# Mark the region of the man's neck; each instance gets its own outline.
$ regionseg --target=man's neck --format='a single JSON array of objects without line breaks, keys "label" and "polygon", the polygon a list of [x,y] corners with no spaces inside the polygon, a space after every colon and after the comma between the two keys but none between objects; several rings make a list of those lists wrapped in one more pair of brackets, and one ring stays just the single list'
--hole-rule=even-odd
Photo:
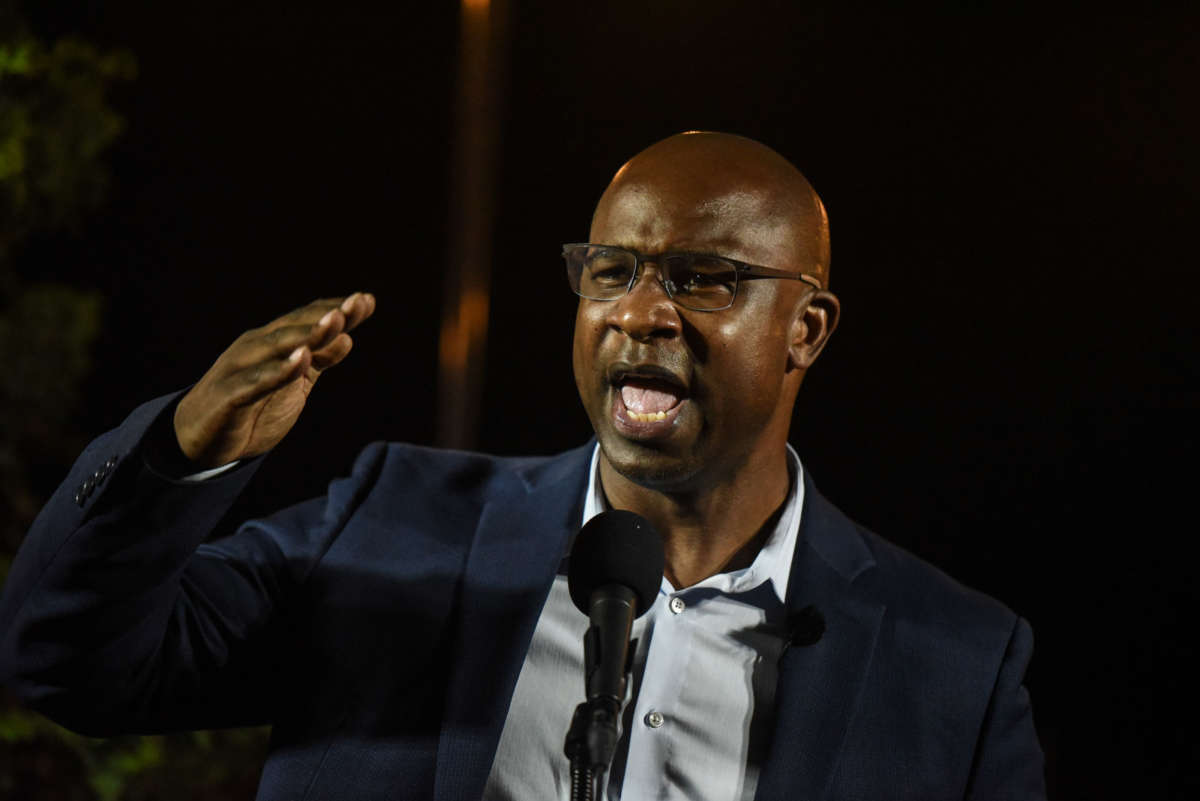
[{"label": "man's neck", "polygon": [[725,481],[717,482],[701,490],[667,493],[643,487],[620,475],[601,453],[599,468],[602,487],[611,507],[635,512],[650,520],[663,539],[666,578],[677,590],[691,586],[715,574],[749,566],[769,537],[789,490],[786,446],[782,446],[776,456],[759,460],[762,464],[748,464]]}]

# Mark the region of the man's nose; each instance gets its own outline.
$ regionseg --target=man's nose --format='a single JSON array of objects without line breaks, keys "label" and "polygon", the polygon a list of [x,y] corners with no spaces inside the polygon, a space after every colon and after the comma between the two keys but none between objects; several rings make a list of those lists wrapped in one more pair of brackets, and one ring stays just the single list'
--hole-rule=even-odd
[{"label": "man's nose", "polygon": [[682,327],[677,307],[665,290],[656,266],[643,264],[631,289],[623,296],[613,302],[609,318],[609,324],[636,340],[642,341],[655,337],[673,337],[679,334]]}]

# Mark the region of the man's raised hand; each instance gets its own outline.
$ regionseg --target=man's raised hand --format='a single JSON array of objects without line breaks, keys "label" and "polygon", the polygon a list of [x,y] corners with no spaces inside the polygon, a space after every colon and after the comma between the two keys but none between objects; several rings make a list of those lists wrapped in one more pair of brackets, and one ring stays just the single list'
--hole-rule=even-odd
[{"label": "man's raised hand", "polygon": [[179,401],[174,417],[174,432],[185,457],[203,467],[213,467],[264,453],[280,442],[296,421],[315,382],[322,372],[343,360],[353,345],[349,332],[374,313],[375,297],[368,293],[356,293],[347,297],[317,300],[256,329],[245,332],[222,354],[195,386]]}]

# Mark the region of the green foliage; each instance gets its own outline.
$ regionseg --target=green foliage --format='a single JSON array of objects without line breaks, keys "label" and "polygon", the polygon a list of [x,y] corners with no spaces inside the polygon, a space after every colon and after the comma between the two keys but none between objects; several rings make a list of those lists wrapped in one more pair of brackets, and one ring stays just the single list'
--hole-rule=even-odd
[{"label": "green foliage", "polygon": [[[29,283],[18,278],[19,244],[32,233],[72,229],[102,203],[109,178],[103,154],[124,130],[124,122],[106,99],[115,82],[135,77],[136,63],[127,51],[104,52],[73,37],[48,45],[28,35],[9,10],[0,10],[0,35],[0,583],[6,579],[14,551],[44,500],[33,485],[31,465],[51,465],[61,476],[87,437],[73,423],[82,383],[91,369],[93,347],[103,324],[104,301],[98,294],[59,284]],[[0,798],[65,799],[84,801],[147,801],[164,798],[197,801],[251,797],[266,747],[266,729],[184,733],[157,737],[86,738],[73,733],[20,706],[8,693],[0,690]]]},{"label": "green foliage", "polygon": [[108,105],[107,96],[113,81],[132,79],[136,74],[136,61],[127,51],[101,52],[90,44],[75,38],[62,39],[49,47],[26,35],[0,42],[0,249],[34,230],[73,226],[102,200],[109,177],[100,156],[124,130],[124,120]]},{"label": "green foliage", "polygon": [[6,74],[21,75],[29,75],[34,71],[33,64],[33,47],[31,42],[26,41],[18,44],[14,44],[4,47],[0,47],[0,79]]},{"label": "green foliage", "polygon": [[106,101],[113,82],[133,78],[137,70],[132,55],[125,51],[105,52],[72,37],[47,46],[30,35],[10,10],[1,15],[8,33],[0,37],[0,366],[0,512],[0,552],[9,556],[43,501],[31,487],[30,466],[69,459],[80,438],[70,425],[81,382],[89,370],[92,344],[100,331],[103,304],[99,295],[68,286],[26,283],[18,277],[16,247],[33,232],[52,232],[72,227],[102,201],[109,173],[101,156],[120,134],[125,123]]},{"label": "green foliage", "polygon": [[172,735],[99,739],[80,736],[45,719],[10,704],[0,714],[0,798],[17,797],[20,791],[40,787],[49,797],[52,784],[74,782],[55,794],[92,801],[148,801],[161,798],[229,800],[231,791],[248,797],[257,781],[258,767],[265,754],[268,731],[264,728],[182,733]]},{"label": "green foliage", "polygon": [[[0,422],[0,431],[5,431],[7,439],[29,434],[40,435],[43,431],[29,432],[28,425],[32,422],[38,430],[48,423],[56,426],[64,423],[74,404],[73,392],[63,393],[64,388],[75,389],[90,367],[90,345],[100,331],[101,299],[97,294],[55,284],[34,284],[19,288],[0,318],[0,363],[5,367],[0,373],[0,401],[6,411],[16,412]],[[8,430],[18,421],[24,430]]]},{"label": "green foliage", "polygon": [[72,435],[71,416],[77,407],[80,385],[90,369],[92,344],[99,333],[102,313],[102,299],[95,293],[55,284],[24,285],[10,280],[7,307],[0,310],[0,434],[0,496],[5,514],[0,521],[0,554],[11,555],[43,501],[31,487],[28,465],[55,459],[69,463],[79,439]]}]

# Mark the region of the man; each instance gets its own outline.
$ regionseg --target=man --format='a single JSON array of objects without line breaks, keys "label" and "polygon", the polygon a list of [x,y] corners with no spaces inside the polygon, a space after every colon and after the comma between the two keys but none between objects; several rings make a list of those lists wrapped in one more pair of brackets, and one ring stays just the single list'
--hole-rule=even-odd
[{"label": "man", "polygon": [[836,327],[840,304],[828,290],[828,228],[822,204],[803,177],[779,155],[750,139],[692,132],[655,144],[622,167],[598,203],[588,242],[564,247],[571,287],[580,295],[573,354],[577,386],[597,441],[550,459],[509,459],[377,443],[365,449],[348,478],[332,482],[328,496],[244,525],[233,537],[201,545],[248,479],[257,460],[290,430],[317,378],[351,350],[349,335],[376,307],[369,293],[317,302],[240,337],[185,396],[151,402],[89,447],[37,521],[12,570],[1,609],[3,675],[33,706],[83,732],[146,731],[270,722],[274,732],[258,798],[563,798],[567,764],[559,749],[581,685],[583,617],[569,606],[559,568],[582,521],[604,508],[633,509],[660,532],[666,559],[662,591],[639,628],[632,694],[607,791],[610,798],[1022,799],[1043,797],[1040,753],[1022,680],[1031,649],[1030,627],[1013,614],[853,524],[821,497],[785,440],[801,380]]}]

